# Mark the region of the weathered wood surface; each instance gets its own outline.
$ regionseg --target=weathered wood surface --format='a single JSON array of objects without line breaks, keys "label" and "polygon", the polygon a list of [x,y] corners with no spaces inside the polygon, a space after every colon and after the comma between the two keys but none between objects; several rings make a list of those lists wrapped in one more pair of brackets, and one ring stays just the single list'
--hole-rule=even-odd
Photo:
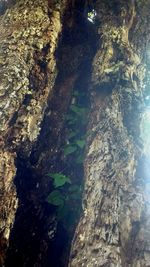
[{"label": "weathered wood surface", "polygon": [[59,34],[61,31],[61,22],[66,3],[67,2],[62,0],[60,4],[45,0],[32,1],[17,1],[15,5],[4,14],[0,19],[0,76],[1,80],[0,91],[0,264],[2,267],[11,229],[14,222],[15,214],[18,204],[15,186],[13,181],[16,173],[16,167],[15,163],[17,159],[17,153],[21,151],[22,156],[26,157],[30,154],[32,146],[36,141],[40,131],[40,127],[46,107],[47,100],[51,93],[56,75],[56,64],[54,54],[57,46]]},{"label": "weathered wood surface", "polygon": [[[70,256],[70,267],[101,267],[140,267],[149,266],[150,262],[150,231],[149,227],[150,219],[149,198],[145,190],[145,184],[146,182],[142,168],[143,151],[140,136],[141,113],[144,106],[143,97],[143,81],[145,70],[143,63],[144,53],[146,49],[146,42],[149,38],[148,31],[150,24],[148,20],[148,11],[150,7],[150,1],[139,2],[140,6],[140,12],[138,9],[138,2],[131,1],[96,1],[97,23],[97,29],[100,36],[99,48],[93,61],[93,68],[91,86],[91,110],[89,121],[86,157],[84,166],[85,172],[85,185],[83,199],[83,213],[75,233]],[[141,36],[144,36],[145,40],[141,43]],[[129,31],[131,35],[129,39]]]}]

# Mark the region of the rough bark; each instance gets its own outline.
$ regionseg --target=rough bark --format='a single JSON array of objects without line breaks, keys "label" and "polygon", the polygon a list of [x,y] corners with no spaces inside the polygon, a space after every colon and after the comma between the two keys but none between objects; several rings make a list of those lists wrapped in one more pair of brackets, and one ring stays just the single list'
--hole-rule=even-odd
[{"label": "rough bark", "polygon": [[44,113],[48,96],[52,93],[53,86],[56,75],[56,62],[54,54],[57,46],[59,34],[61,30],[61,22],[63,13],[65,9],[66,1],[59,3],[37,0],[39,1],[19,1],[0,18],[0,74],[1,78],[0,95],[0,159],[0,249],[0,265],[2,266],[4,261],[5,253],[8,243],[10,231],[14,222],[15,214],[17,207],[17,202],[16,190],[13,182],[16,172],[16,167],[15,163],[17,159],[17,152],[21,153],[25,157],[30,155],[31,149],[39,134],[40,130],[40,126]]},{"label": "rough bark", "polygon": [[[150,1],[109,1],[87,1],[95,3],[97,18],[95,26],[99,35],[99,46],[93,62],[93,67],[90,93],[91,97],[91,109],[89,120],[85,165],[85,185],[83,203],[83,214],[76,231],[72,247],[70,259],[70,266],[84,266],[88,267],[99,266],[149,266],[149,205],[148,196],[145,192],[145,178],[142,171],[142,150],[140,136],[141,113],[143,106],[143,92],[142,83],[144,75],[144,51],[148,42],[149,27],[148,14]],[[64,115],[70,102],[72,89],[79,75],[76,71],[87,51],[86,42],[81,45],[76,44],[74,48],[66,46],[65,56],[62,60],[61,75],[65,77],[53,87],[56,75],[56,58],[54,54],[58,43],[58,37],[61,30],[61,22],[67,1],[26,1],[19,1],[0,18],[0,32],[0,69],[1,83],[0,92],[1,96],[0,105],[1,134],[0,189],[0,265],[3,265],[6,250],[18,203],[14,183],[14,178],[17,170],[18,183],[23,181],[27,191],[28,187],[26,177],[29,173],[33,184],[29,194],[28,210],[23,213],[20,206],[19,222],[15,227],[16,234],[18,225],[22,231],[22,236],[28,231],[27,216],[29,217],[31,211],[34,222],[30,229],[29,236],[35,235],[39,236],[39,258],[33,260],[35,266],[44,266],[45,262],[41,259],[47,250],[47,229],[50,224],[49,235],[54,233],[55,227],[55,219],[46,217],[40,202],[49,191],[49,183],[45,175],[48,171],[55,170],[56,161],[59,157],[60,137],[63,129]],[[69,1],[70,7],[75,11],[77,20],[81,19],[80,1]],[[75,35],[80,31],[76,24],[73,16],[65,18],[67,28],[76,28]],[[23,266],[30,266],[30,251],[35,243],[36,238],[24,255]],[[40,221],[39,228],[46,224],[45,236],[39,235],[36,220]],[[67,65],[70,57],[70,63],[69,73],[65,74],[66,54],[68,54]],[[26,194],[20,188],[19,197]],[[9,1],[11,7],[16,1]],[[85,1],[81,1],[83,7]],[[12,252],[16,251],[14,246]],[[34,257],[38,254],[36,250]],[[40,130],[42,121],[42,131]]]},{"label": "rough bark", "polygon": [[[142,85],[145,72],[143,62],[146,44],[149,39],[148,31],[150,27],[150,23],[148,19],[148,12],[150,5],[150,1],[96,1],[95,7],[97,14],[97,29],[100,36],[99,47],[93,61],[93,68],[91,86],[91,110],[89,120],[86,156],[84,165],[85,175],[85,185],[83,197],[83,213],[75,233],[74,239],[72,244],[69,267],[77,266],[96,267],[104,266],[119,267],[140,267],[149,266],[150,260],[150,241],[149,220],[150,216],[149,203],[149,198],[146,192],[145,185],[146,181],[142,167],[143,153],[140,135],[141,113],[144,107],[143,96],[143,89]],[[147,39],[141,44],[141,36]],[[129,39],[129,30],[133,35]]]}]

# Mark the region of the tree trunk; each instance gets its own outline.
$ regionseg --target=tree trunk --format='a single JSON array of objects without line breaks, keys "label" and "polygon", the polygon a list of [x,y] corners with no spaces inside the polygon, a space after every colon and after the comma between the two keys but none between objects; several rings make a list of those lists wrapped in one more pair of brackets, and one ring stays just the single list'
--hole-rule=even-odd
[{"label": "tree trunk", "polygon": [[[9,237],[11,232],[10,245],[6,262],[6,266],[25,267],[67,266],[66,261],[48,261],[54,255],[63,256],[57,250],[57,245],[53,247],[53,242],[48,242],[55,236],[57,221],[56,210],[45,201],[48,195],[53,189],[51,182],[46,174],[50,172],[60,172],[65,160],[70,167],[68,172],[73,173],[72,162],[77,170],[75,156],[68,158],[64,157],[63,149],[65,136],[65,116],[72,99],[72,92],[76,86],[89,88],[91,106],[88,123],[84,169],[83,213],[77,227],[71,249],[69,266],[99,267],[104,266],[140,267],[149,266],[150,258],[149,206],[148,187],[143,169],[144,163],[143,142],[140,137],[142,113],[144,108],[144,91],[143,82],[145,71],[145,54],[149,40],[149,33],[150,23],[149,19],[150,1],[142,0],[114,0],[80,1],[16,0],[2,1],[0,5],[2,8],[0,14],[6,13],[0,17],[0,75],[1,79],[0,94],[0,201],[0,266],[4,266],[5,255],[9,244]],[[93,10],[96,18],[93,24],[87,24],[87,13]],[[91,66],[91,60],[93,60],[90,87],[88,84]],[[68,246],[67,241],[64,246]]]},{"label": "tree trunk", "polygon": [[96,25],[99,36],[99,47],[93,61],[93,65],[91,87],[91,109],[89,118],[88,133],[85,162],[84,161],[85,183],[83,198],[83,212],[76,230],[71,250],[69,267],[83,266],[88,267],[112,266],[110,267],[125,267],[129,266],[140,267],[149,266],[150,260],[150,236],[149,225],[150,221],[149,198],[146,192],[146,180],[142,166],[144,157],[141,136],[141,114],[144,108],[143,89],[143,80],[145,72],[144,61],[146,49],[146,45],[149,39],[150,22],[148,18],[148,10],[150,10],[150,1],[102,1],[95,2],[95,8],[97,15]]},{"label": "tree trunk", "polygon": [[29,157],[32,148],[36,141],[39,134],[42,121],[48,97],[51,96],[54,82],[56,75],[56,62],[54,54],[57,46],[59,33],[61,32],[61,20],[65,9],[66,1],[61,1],[61,3],[52,3],[52,1],[41,0],[33,1],[26,1],[17,1],[15,5],[2,16],[0,20],[0,41],[1,45],[0,52],[0,73],[1,79],[0,94],[1,98],[0,103],[0,148],[1,146],[0,155],[0,223],[0,266],[3,266],[6,250],[8,243],[11,228],[12,228],[18,203],[17,199],[15,186],[13,181],[16,173],[16,165],[18,152],[24,157]]}]

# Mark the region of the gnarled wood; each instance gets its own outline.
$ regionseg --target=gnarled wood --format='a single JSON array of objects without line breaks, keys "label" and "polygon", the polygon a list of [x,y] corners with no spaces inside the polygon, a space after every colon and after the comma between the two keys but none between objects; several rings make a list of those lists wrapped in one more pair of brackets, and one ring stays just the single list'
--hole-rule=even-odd
[{"label": "gnarled wood", "polygon": [[[85,161],[85,184],[83,200],[83,214],[77,227],[72,246],[69,266],[74,267],[78,266],[91,267],[109,266],[114,267],[140,267],[149,266],[150,258],[150,252],[149,245],[150,233],[148,225],[150,216],[149,209],[149,200],[145,193],[144,177],[138,172],[141,167],[142,155],[142,150],[140,136],[140,126],[142,109],[144,105],[143,98],[142,84],[145,71],[144,66],[142,61],[145,47],[140,48],[140,42],[131,42],[129,38],[129,32],[132,28],[132,34],[134,34],[134,29],[140,25],[140,17],[137,13],[135,1],[102,1],[96,1],[96,6],[98,30],[100,37],[100,45],[93,62],[93,69],[91,87],[91,110],[88,129],[89,135],[87,142],[87,149]],[[145,13],[141,11],[141,15],[146,22],[142,25],[142,30],[149,28],[150,24],[145,17]],[[143,5],[148,3],[143,1]]]},{"label": "gnarled wood", "polygon": [[2,267],[4,261],[5,251],[8,245],[9,236],[14,220],[17,207],[17,201],[16,190],[13,182],[16,171],[15,161],[19,150],[25,156],[30,155],[31,149],[39,134],[40,130],[40,126],[44,113],[48,96],[52,93],[53,86],[56,75],[56,64],[54,55],[57,45],[59,33],[61,32],[61,22],[63,13],[65,9],[66,2],[65,0],[58,3],[53,3],[46,0],[42,1],[41,0],[33,1],[19,1],[1,17],[0,22],[0,75],[1,79],[0,92],[0,134],[1,138],[0,143],[0,152],[1,156],[0,163],[0,242],[0,264]]}]

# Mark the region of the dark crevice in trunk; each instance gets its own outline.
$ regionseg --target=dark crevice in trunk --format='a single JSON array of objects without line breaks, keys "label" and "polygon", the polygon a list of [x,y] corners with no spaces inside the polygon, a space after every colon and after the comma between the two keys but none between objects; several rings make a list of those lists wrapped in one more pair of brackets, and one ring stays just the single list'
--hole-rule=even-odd
[{"label": "dark crevice in trunk", "polygon": [[[16,163],[17,171],[15,183],[19,200],[19,207],[17,211],[15,223],[10,238],[10,245],[7,254],[6,263],[5,267],[15,266],[16,267],[63,267],[67,265],[70,244],[79,214],[72,221],[67,228],[66,223],[62,218],[58,220],[57,207],[47,202],[47,197],[54,189],[52,181],[46,174],[50,172],[56,173],[65,170],[65,175],[71,175],[73,184],[80,186],[83,175],[83,168],[82,164],[77,164],[74,153],[68,157],[64,157],[64,147],[67,143],[69,129],[66,120],[66,116],[70,111],[69,106],[73,103],[74,99],[73,91],[84,92],[84,96],[79,102],[80,107],[85,105],[88,98],[87,93],[91,70],[91,62],[96,49],[96,38],[93,24],[88,22],[85,17],[82,10],[73,13],[76,14],[70,18],[70,24],[66,14],[64,21],[64,27],[59,45],[56,54],[58,73],[54,87],[53,94],[49,99],[42,124],[40,135],[38,140],[32,150],[30,156],[25,156],[23,151],[19,151]],[[38,67],[40,75],[45,73],[45,60],[41,61],[41,55],[35,55],[35,65],[36,71],[33,69],[30,76],[30,82],[32,89],[36,91],[41,81],[40,77],[35,77]],[[81,210],[81,206],[80,199],[71,203],[71,205],[78,205],[75,210]],[[31,100],[28,94],[24,100],[24,105]],[[82,135],[87,127],[84,123],[84,130],[79,127],[79,131],[83,131]],[[68,209],[72,208],[69,203],[67,207]],[[67,193],[68,188],[62,192]],[[44,75],[44,80],[48,77]],[[47,48],[44,49],[44,54]]]},{"label": "dark crevice in trunk", "polygon": [[3,15],[6,11],[7,9],[12,7],[14,4],[15,6],[16,0],[1,0],[0,3],[0,15]]}]

